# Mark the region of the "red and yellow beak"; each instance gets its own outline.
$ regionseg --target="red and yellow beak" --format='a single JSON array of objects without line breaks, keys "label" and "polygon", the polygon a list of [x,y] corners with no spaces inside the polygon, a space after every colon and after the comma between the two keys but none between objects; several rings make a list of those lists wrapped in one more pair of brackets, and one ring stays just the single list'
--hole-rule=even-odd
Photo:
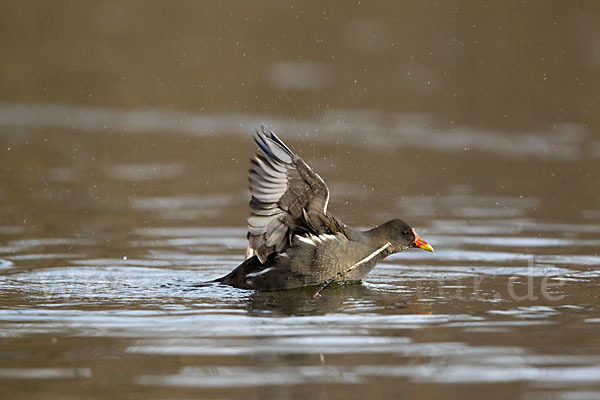
[{"label": "red and yellow beak", "polygon": [[414,228],[413,227],[412,231],[415,237],[414,244],[415,242],[416,247],[420,248],[427,251],[434,252],[434,250],[432,246],[424,240],[415,232]]}]

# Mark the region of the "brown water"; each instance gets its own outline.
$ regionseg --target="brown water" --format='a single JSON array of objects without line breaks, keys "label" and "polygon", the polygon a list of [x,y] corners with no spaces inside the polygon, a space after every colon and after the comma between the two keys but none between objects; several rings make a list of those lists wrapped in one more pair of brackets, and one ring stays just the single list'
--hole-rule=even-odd
[{"label": "brown water", "polygon": [[[596,2],[330,2],[203,5],[195,2],[91,3],[4,2],[1,6],[0,157],[0,398],[25,398],[460,398],[600,399],[600,186],[600,10]],[[332,193],[331,211],[348,224],[369,227],[395,217],[407,219],[437,252],[408,251],[386,259],[360,284],[329,287],[315,300],[312,289],[265,293],[196,284],[227,273],[243,259],[248,196],[246,173],[254,147],[250,133],[263,122],[269,125],[325,179]]]}]

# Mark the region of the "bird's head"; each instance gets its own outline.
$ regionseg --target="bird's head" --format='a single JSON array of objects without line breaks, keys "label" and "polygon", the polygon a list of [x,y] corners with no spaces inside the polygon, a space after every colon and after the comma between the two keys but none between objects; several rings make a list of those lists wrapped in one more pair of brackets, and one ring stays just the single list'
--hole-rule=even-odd
[{"label": "bird's head", "polygon": [[394,219],[385,224],[387,229],[389,238],[391,239],[390,243],[392,244],[394,252],[398,252],[412,248],[418,248],[432,252],[434,252],[433,247],[416,233],[414,228],[404,221],[400,219]]}]

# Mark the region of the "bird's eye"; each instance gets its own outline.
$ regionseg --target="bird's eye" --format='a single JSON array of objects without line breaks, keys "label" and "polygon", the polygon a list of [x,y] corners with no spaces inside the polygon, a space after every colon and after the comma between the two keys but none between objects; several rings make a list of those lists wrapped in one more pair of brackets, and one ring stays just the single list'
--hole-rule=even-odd
[{"label": "bird's eye", "polygon": [[408,230],[404,230],[401,232],[403,233],[401,234],[405,236],[408,235],[409,231],[408,233]]}]

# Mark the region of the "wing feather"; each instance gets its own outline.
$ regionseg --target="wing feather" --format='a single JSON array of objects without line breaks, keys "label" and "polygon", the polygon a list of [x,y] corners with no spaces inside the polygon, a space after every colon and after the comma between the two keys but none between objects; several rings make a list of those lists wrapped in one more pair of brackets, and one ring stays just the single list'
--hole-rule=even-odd
[{"label": "wing feather", "polygon": [[293,153],[273,132],[261,127],[254,136],[259,151],[251,161],[251,167],[249,171],[249,185],[251,196],[250,206],[251,212],[248,222],[248,236],[250,246],[263,264],[272,252],[283,252],[288,248],[294,234],[312,233],[317,235],[325,233],[332,233],[330,227],[337,225],[324,223],[333,217],[327,214],[329,191],[323,179],[317,174],[298,156]]}]

